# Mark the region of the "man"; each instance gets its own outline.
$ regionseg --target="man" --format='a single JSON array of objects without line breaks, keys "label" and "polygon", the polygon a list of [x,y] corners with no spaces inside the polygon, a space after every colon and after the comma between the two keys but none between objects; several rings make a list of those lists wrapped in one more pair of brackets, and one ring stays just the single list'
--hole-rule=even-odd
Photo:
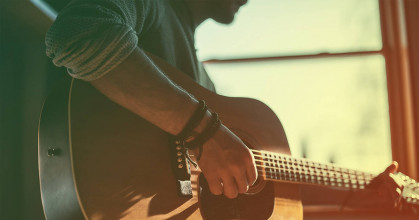
[{"label": "man", "polygon": [[[110,99],[169,133],[173,135],[179,134],[192,116],[199,102],[189,93],[169,79],[151,60],[145,51],[152,53],[181,70],[203,86],[214,91],[214,86],[196,57],[194,45],[194,32],[196,27],[209,18],[221,23],[228,24],[232,22],[236,13],[248,0],[138,0],[134,1],[98,0],[75,0],[63,10],[47,34],[46,41],[48,54],[57,66],[66,66],[73,77],[88,81],[96,88]],[[257,178],[255,163],[250,151],[240,139],[226,127],[222,125],[212,137],[204,143],[202,158],[197,162],[207,180],[212,193],[218,195],[223,194],[229,198],[234,198],[240,193],[245,193]],[[395,181],[387,180],[388,174],[397,168],[393,164],[381,176],[378,180],[393,192],[391,197],[397,197]],[[203,119],[195,129],[195,133],[201,133],[209,122],[211,115],[208,110]],[[195,149],[194,155],[200,154]]]}]

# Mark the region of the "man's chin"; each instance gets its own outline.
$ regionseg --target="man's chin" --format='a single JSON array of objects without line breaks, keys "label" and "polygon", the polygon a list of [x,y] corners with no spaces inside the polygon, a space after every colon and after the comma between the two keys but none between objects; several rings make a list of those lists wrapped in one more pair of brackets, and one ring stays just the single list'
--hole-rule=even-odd
[{"label": "man's chin", "polygon": [[212,19],[219,23],[224,24],[231,24],[234,20],[235,16],[233,15],[231,16],[226,16],[214,18]]}]

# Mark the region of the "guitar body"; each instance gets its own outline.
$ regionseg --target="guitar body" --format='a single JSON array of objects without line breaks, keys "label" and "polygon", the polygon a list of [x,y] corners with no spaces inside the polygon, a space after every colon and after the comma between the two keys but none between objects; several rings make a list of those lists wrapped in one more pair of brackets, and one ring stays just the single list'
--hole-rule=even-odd
[{"label": "guitar body", "polygon": [[[169,135],[165,132],[109,100],[88,83],[69,79],[46,101],[41,117],[39,132],[39,160],[42,197],[46,219],[209,219],[302,219],[302,209],[298,186],[285,183],[267,183],[262,191],[254,195],[241,195],[237,199],[229,200],[222,196],[213,196],[209,193],[204,181],[198,181],[200,171],[191,166],[193,198],[183,197],[178,195],[175,179],[170,162],[169,147]],[[168,76],[200,99],[205,99],[211,109],[218,112],[223,123],[241,138],[252,148],[286,154],[290,153],[284,130],[276,115],[264,104],[253,99],[224,97],[211,92],[201,87],[186,76],[161,62],[162,69],[174,73]]]}]

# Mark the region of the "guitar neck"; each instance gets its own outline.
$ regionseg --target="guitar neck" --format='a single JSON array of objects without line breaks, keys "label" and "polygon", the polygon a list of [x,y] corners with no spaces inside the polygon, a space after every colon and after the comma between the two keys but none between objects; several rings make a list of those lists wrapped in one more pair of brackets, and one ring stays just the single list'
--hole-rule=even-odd
[{"label": "guitar neck", "polygon": [[295,158],[286,155],[265,151],[261,151],[253,150],[254,158],[256,162],[259,175],[270,181],[291,182],[291,183],[317,185],[339,188],[351,190],[352,189],[364,189],[376,175],[369,173],[338,167],[331,164],[324,164],[303,159]]},{"label": "guitar neck", "polygon": [[[287,155],[280,154],[267,151],[252,150],[259,175],[263,177],[265,180],[272,181],[286,182],[298,184],[304,184],[324,186],[349,190],[364,189],[371,181],[375,176],[374,174],[338,167],[331,164],[320,163],[298,158],[294,158]],[[390,174],[391,177],[399,179],[403,184],[404,189],[402,195],[407,203],[419,206],[419,183],[400,172],[395,174]]]}]

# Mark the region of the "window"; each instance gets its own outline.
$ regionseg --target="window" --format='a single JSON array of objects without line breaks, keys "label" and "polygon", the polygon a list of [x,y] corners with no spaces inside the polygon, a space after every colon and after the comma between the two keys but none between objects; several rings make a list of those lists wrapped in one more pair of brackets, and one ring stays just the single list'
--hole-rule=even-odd
[{"label": "window", "polygon": [[282,0],[258,0],[248,2],[237,15],[234,23],[229,26],[220,25],[210,21],[202,25],[197,31],[197,46],[199,59],[206,61],[206,68],[216,85],[218,93],[230,96],[244,96],[259,99],[272,108],[284,125],[293,155],[323,162],[332,162],[345,167],[377,173],[382,171],[391,161],[391,145],[386,74],[386,64],[382,51],[379,0],[347,0],[343,1],[327,0],[296,0],[292,1]]}]

